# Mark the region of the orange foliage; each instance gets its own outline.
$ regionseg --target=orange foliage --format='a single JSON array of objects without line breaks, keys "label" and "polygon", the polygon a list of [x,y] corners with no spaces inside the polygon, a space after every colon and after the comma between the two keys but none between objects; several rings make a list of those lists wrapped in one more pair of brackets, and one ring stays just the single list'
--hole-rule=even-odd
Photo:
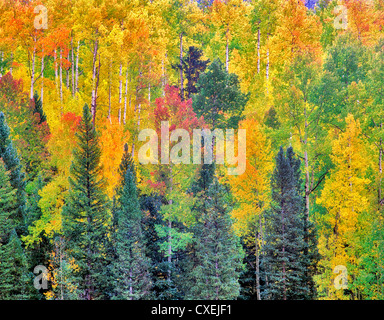
[{"label": "orange foliage", "polygon": [[119,182],[120,177],[118,173],[118,169],[123,155],[124,149],[124,144],[128,142],[129,138],[129,133],[124,130],[123,126],[120,126],[117,117],[111,117],[111,119],[106,119],[104,127],[100,130],[101,135],[99,141],[100,146],[102,153],[101,157],[100,162],[103,168],[102,170],[102,174],[106,181],[107,185],[107,194],[112,197],[115,189]]}]

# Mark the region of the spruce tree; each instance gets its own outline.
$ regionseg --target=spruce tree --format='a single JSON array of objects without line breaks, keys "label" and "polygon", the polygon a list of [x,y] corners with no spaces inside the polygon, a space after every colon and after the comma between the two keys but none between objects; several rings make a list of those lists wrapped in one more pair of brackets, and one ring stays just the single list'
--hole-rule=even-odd
[{"label": "spruce tree", "polygon": [[195,238],[193,250],[194,254],[190,256],[189,285],[185,292],[188,299],[210,299],[214,300],[225,299],[236,299],[239,295],[240,287],[239,282],[239,278],[243,254],[239,239],[234,233],[228,207],[223,198],[225,194],[224,188],[219,183],[215,176],[212,183],[206,191],[200,192],[197,196],[201,199],[199,210],[201,214],[199,220],[193,228]]},{"label": "spruce tree", "polygon": [[150,266],[150,261],[146,255],[146,249],[142,230],[141,219],[141,212],[133,173],[128,169],[123,180],[122,187],[118,192],[116,199],[116,218],[115,218],[117,230],[114,236],[115,242],[115,250],[117,258],[114,262],[114,274],[116,298],[121,299],[135,300],[147,298],[149,297],[151,285],[151,277],[149,272]]},{"label": "spruce tree", "polygon": [[16,190],[12,188],[9,177],[5,169],[4,162],[0,159],[0,300],[11,299],[24,299],[28,298],[27,283],[28,279],[27,264],[26,258],[20,240],[15,231],[15,225],[12,217],[15,215],[15,204],[17,201],[16,194]]},{"label": "spruce tree", "polygon": [[239,79],[236,74],[229,74],[225,69],[223,64],[219,59],[215,59],[209,66],[206,72],[200,75],[199,79],[196,85],[197,93],[192,97],[194,110],[198,117],[203,116],[206,123],[210,124],[214,130],[216,128],[222,129],[238,127],[238,122],[242,119],[244,107],[248,100],[248,96],[241,92]]},{"label": "spruce tree", "polygon": [[296,157],[292,147],[288,147],[286,154],[292,168],[298,194],[301,196],[302,202],[300,206],[304,208],[304,213],[302,218],[304,242],[304,246],[303,253],[300,257],[300,263],[302,264],[305,271],[303,276],[300,280],[300,286],[304,288],[306,293],[302,298],[309,299],[315,299],[317,295],[315,283],[313,277],[316,273],[317,269],[317,264],[320,259],[320,255],[318,250],[317,235],[315,224],[309,219],[309,215],[306,211],[305,200],[304,195],[305,191],[302,178],[301,177],[301,168],[300,170],[301,161]]},{"label": "spruce tree", "polygon": [[69,177],[70,187],[66,204],[63,210],[63,227],[69,253],[75,260],[79,267],[78,277],[79,283],[79,288],[83,293],[83,298],[88,300],[104,298],[108,286],[107,267],[110,257],[108,252],[109,244],[107,235],[110,223],[108,212],[108,202],[106,197],[104,180],[100,176],[100,158],[101,152],[99,147],[97,134],[92,122],[92,116],[86,104],[83,109],[83,116],[77,132],[78,147],[73,152],[73,161],[70,170],[71,176]]},{"label": "spruce tree", "polygon": [[42,123],[47,121],[46,116],[43,110],[42,102],[40,98],[37,93],[36,91],[34,94],[34,105],[33,114],[37,113],[39,115],[39,119],[38,124],[42,124]]},{"label": "spruce tree", "polygon": [[303,255],[307,246],[304,239],[304,215],[305,205],[303,199],[303,194],[300,194],[300,161],[293,155],[293,150],[289,149],[286,157],[283,148],[281,148],[276,158],[276,166],[271,180],[272,190],[272,199],[271,210],[267,213],[265,233],[265,243],[263,248],[265,253],[264,264],[265,262],[265,289],[263,293],[264,299],[282,300],[293,299],[307,299],[310,295],[309,289],[304,280],[305,279],[307,264],[303,260]]},{"label": "spruce tree", "polygon": [[18,235],[24,234],[26,230],[25,225],[25,205],[26,201],[25,192],[25,174],[22,170],[22,167],[18,155],[17,151],[14,147],[12,141],[10,137],[10,129],[6,121],[4,113],[0,112],[0,158],[3,160],[6,170],[9,171],[10,181],[12,188],[16,190],[16,195],[15,210],[12,217],[14,221],[16,230]]},{"label": "spruce tree", "polygon": [[196,84],[201,74],[206,70],[207,66],[210,61],[208,60],[202,60],[203,54],[202,50],[194,46],[190,46],[187,53],[182,62],[182,66],[178,65],[172,66],[174,69],[178,69],[182,68],[184,74],[187,81],[186,87],[184,91],[185,93],[185,98],[188,99],[192,97],[192,95],[197,93]]},{"label": "spruce tree", "polygon": [[136,182],[136,171],[133,159],[130,152],[129,151],[128,144],[124,144],[124,151],[123,156],[121,162],[119,166],[118,172],[120,176],[122,183],[123,183],[121,187],[125,186],[124,185],[126,174],[129,170],[133,176],[134,182],[135,184]]}]

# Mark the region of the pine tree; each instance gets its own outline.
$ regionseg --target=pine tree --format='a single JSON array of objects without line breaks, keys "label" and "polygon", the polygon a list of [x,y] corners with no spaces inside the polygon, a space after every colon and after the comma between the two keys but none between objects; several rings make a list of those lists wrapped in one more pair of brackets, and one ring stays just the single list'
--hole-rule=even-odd
[{"label": "pine tree", "polygon": [[15,231],[13,218],[15,211],[15,204],[17,200],[16,195],[16,190],[12,188],[9,177],[5,169],[4,162],[0,158],[0,300],[11,299],[24,299],[28,298],[27,283],[28,279],[27,270],[27,261],[20,240]]},{"label": "pine tree", "polygon": [[173,68],[180,70],[181,67],[187,81],[187,84],[185,90],[185,98],[187,99],[191,98],[193,94],[197,93],[196,84],[200,76],[200,74],[204,72],[207,66],[210,61],[208,60],[202,60],[203,52],[196,47],[190,46],[186,55],[182,60],[182,65],[178,64],[176,65],[172,65]]},{"label": "pine tree", "polygon": [[223,186],[220,185],[216,177],[206,192],[202,192],[198,195],[201,199],[200,206],[201,217],[194,227],[195,242],[194,240],[194,256],[190,257],[191,261],[189,276],[190,283],[187,289],[186,297],[190,299],[210,299],[214,300],[225,299],[236,299],[240,291],[239,278],[242,258],[243,254],[238,237],[233,232],[231,219],[229,215],[229,210],[223,198],[225,192]]},{"label": "pine tree", "polygon": [[101,152],[98,143],[98,137],[92,122],[92,116],[86,104],[83,109],[83,117],[77,132],[78,147],[73,152],[74,159],[71,166],[69,179],[70,187],[67,202],[63,210],[63,228],[69,252],[79,267],[79,289],[83,291],[83,298],[87,300],[103,298],[103,294],[107,292],[108,280],[106,276],[108,262],[110,258],[108,252],[109,241],[107,236],[110,219],[108,215],[108,202],[104,192],[105,188],[104,182],[100,175],[101,168],[99,164]]},{"label": "pine tree", "polygon": [[273,174],[271,182],[272,190],[272,208],[267,214],[266,221],[265,240],[264,249],[265,255],[264,262],[266,266],[265,275],[266,286],[263,294],[265,299],[283,300],[292,299],[304,299],[308,298],[310,294],[308,286],[303,280],[305,277],[307,264],[303,262],[303,253],[306,248],[306,244],[304,240],[304,212],[305,208],[302,196],[299,191],[300,190],[299,169],[300,161],[294,158],[291,148],[287,150],[287,156],[284,155],[282,146],[276,158],[276,167]]},{"label": "pine tree", "polygon": [[10,129],[7,124],[4,113],[0,112],[0,157],[4,161],[5,169],[9,171],[11,187],[16,190],[16,201],[15,206],[16,210],[13,215],[13,219],[15,224],[16,230],[18,235],[25,233],[25,201],[26,203],[25,194],[25,180],[24,182],[25,175],[22,171],[22,167],[16,150],[13,145],[12,141],[10,137]]},{"label": "pine tree", "polygon": [[114,262],[114,276],[116,284],[115,286],[116,298],[123,299],[136,300],[146,298],[149,296],[151,285],[151,279],[149,271],[150,265],[150,261],[146,255],[146,250],[141,223],[141,212],[134,180],[134,174],[128,169],[116,200],[117,204],[116,215],[117,229],[114,236],[115,240],[115,247],[117,258]]},{"label": "pine tree", "polygon": [[[317,294],[316,287],[313,277],[317,270],[317,264],[320,259],[320,256],[317,245],[318,245],[316,228],[314,223],[309,219],[308,214],[304,214],[302,222],[303,226],[304,246],[303,253],[300,257],[300,262],[305,270],[304,274],[300,280],[301,284],[300,284],[306,291],[305,299],[315,299]],[[302,181],[300,168],[301,162],[295,154],[292,147],[288,147],[286,154],[287,158],[289,161],[293,170],[293,175],[296,182],[296,187],[298,195],[302,196],[305,192]],[[305,198],[301,197],[302,201],[301,206],[305,208]]]},{"label": "pine tree", "polygon": [[43,109],[42,102],[40,98],[37,93],[38,92],[35,92],[34,97],[34,107],[33,114],[37,113],[39,115],[39,119],[38,124],[42,124],[42,123],[47,121],[46,116]]},{"label": "pine tree", "polygon": [[129,153],[128,144],[124,144],[124,151],[123,155],[119,168],[118,172],[120,176],[121,180],[123,184],[122,186],[123,188],[125,180],[126,174],[129,170],[133,176],[134,182],[135,184],[136,182],[136,172],[134,162],[130,152]]},{"label": "pine tree", "polygon": [[205,73],[201,74],[196,86],[198,93],[193,96],[193,107],[198,117],[203,116],[206,123],[210,124],[214,128],[219,128],[223,129],[228,128],[238,128],[238,123],[242,118],[242,113],[249,97],[241,92],[239,80],[236,74],[229,74],[224,68],[223,64],[219,59],[215,59]]}]

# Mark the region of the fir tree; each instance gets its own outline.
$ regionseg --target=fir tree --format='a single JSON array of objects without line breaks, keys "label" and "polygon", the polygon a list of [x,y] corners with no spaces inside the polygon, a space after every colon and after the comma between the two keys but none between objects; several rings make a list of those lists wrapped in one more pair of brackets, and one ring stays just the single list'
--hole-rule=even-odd
[{"label": "fir tree", "polygon": [[34,105],[33,114],[37,114],[36,113],[39,115],[39,119],[38,124],[42,124],[42,123],[47,121],[46,116],[43,110],[42,102],[40,98],[37,93],[36,91],[34,94]]},{"label": "fir tree", "polygon": [[233,232],[231,219],[229,215],[229,209],[223,199],[225,192],[223,186],[220,185],[216,177],[207,190],[197,194],[201,199],[200,206],[201,217],[194,227],[195,242],[194,240],[194,255],[189,257],[191,260],[189,276],[190,283],[187,289],[186,297],[190,299],[210,299],[214,300],[225,299],[234,299],[238,297],[240,288],[239,281],[239,277],[243,255],[239,239]]},{"label": "fir tree", "polygon": [[15,209],[15,204],[17,200],[16,195],[16,190],[12,188],[9,177],[5,169],[4,162],[0,158],[0,300],[9,299],[24,299],[28,298],[27,284],[28,278],[26,257],[22,247],[21,242],[15,231],[13,218]]},{"label": "fir tree", "polygon": [[205,73],[201,74],[196,86],[198,93],[193,96],[193,107],[198,117],[203,116],[205,121],[210,124],[214,128],[219,128],[223,129],[230,128],[238,128],[238,123],[242,118],[242,114],[249,97],[241,92],[239,80],[236,74],[231,74],[227,73],[222,63],[219,59],[215,59]]},{"label": "fir tree", "polygon": [[25,229],[25,205],[26,201],[25,192],[25,180],[24,182],[25,175],[22,171],[22,167],[16,150],[13,145],[12,141],[10,137],[10,129],[7,124],[4,113],[0,112],[0,157],[4,161],[5,169],[9,171],[10,181],[12,188],[16,190],[16,195],[15,210],[12,218],[14,221],[16,230],[18,235],[24,234],[26,230]]},{"label": "fir tree", "polygon": [[83,116],[77,134],[78,146],[73,152],[74,159],[71,166],[69,179],[70,185],[67,202],[63,210],[63,226],[69,252],[79,267],[79,289],[83,291],[83,298],[88,300],[93,299],[103,298],[103,294],[107,292],[108,280],[106,276],[108,262],[110,258],[108,251],[109,242],[107,237],[109,222],[107,197],[104,192],[105,188],[104,180],[100,176],[100,156],[101,152],[98,143],[98,138],[92,122],[92,116],[86,104],[83,109]]},{"label": "fir tree", "polygon": [[129,170],[133,176],[134,182],[135,184],[136,182],[136,171],[135,167],[134,162],[128,148],[128,144],[124,144],[124,152],[118,171],[121,179],[123,183],[121,187],[123,188],[126,175],[126,174]]},{"label": "fir tree", "polygon": [[[318,250],[317,233],[314,223],[308,218],[308,214],[304,214],[302,222],[303,226],[304,246],[303,253],[300,257],[300,261],[305,271],[302,277],[300,286],[306,289],[304,290],[307,292],[303,298],[308,299],[316,299],[316,286],[313,277],[317,270],[317,264],[320,258],[320,255]],[[304,208],[304,212],[306,211],[304,195],[305,191],[303,185],[303,181],[301,177],[301,168],[300,170],[301,161],[296,157],[292,147],[288,147],[286,154],[293,170],[293,175],[296,182],[296,186],[297,192],[301,197],[302,202],[300,206]]]},{"label": "fir tree", "polygon": [[119,192],[116,200],[117,204],[116,214],[117,228],[115,236],[115,242],[117,259],[114,262],[114,268],[116,285],[115,288],[117,298],[122,299],[137,300],[149,297],[151,285],[151,279],[149,271],[150,267],[150,261],[146,255],[146,251],[141,223],[141,212],[134,180],[134,174],[128,168],[123,183],[123,187]]},{"label": "fir tree", "polygon": [[287,150],[287,157],[281,147],[276,159],[276,167],[273,174],[271,182],[272,188],[272,208],[267,214],[266,220],[265,241],[264,247],[265,257],[265,279],[266,285],[263,294],[265,299],[283,300],[292,299],[308,299],[310,295],[310,291],[307,284],[304,280],[308,263],[305,262],[308,257],[302,257],[307,247],[304,237],[304,216],[305,206],[300,184],[300,161],[295,157],[291,148]]},{"label": "fir tree", "polygon": [[210,61],[208,60],[202,60],[203,52],[196,47],[190,46],[186,55],[182,61],[182,66],[178,65],[171,66],[175,69],[179,69],[182,68],[184,74],[187,81],[186,89],[184,90],[185,94],[185,98],[188,99],[192,97],[192,95],[197,93],[196,84],[200,76],[205,70],[207,66]]}]

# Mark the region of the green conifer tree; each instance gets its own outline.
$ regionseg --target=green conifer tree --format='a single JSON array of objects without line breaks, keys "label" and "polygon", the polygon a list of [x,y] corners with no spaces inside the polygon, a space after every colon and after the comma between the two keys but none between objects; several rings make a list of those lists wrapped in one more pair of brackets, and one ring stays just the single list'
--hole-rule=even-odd
[{"label": "green conifer tree", "polygon": [[36,91],[34,94],[34,105],[33,114],[37,113],[39,115],[39,119],[38,124],[42,124],[42,123],[47,121],[46,116],[43,109],[42,102],[40,98],[37,93]]},{"label": "green conifer tree", "polygon": [[28,281],[27,261],[20,240],[15,231],[13,217],[15,213],[15,204],[17,201],[16,194],[17,190],[13,189],[10,183],[10,179],[5,169],[4,162],[0,158],[0,300],[19,299],[28,299],[27,283]]},{"label": "green conifer tree", "polygon": [[241,93],[239,80],[236,74],[231,74],[227,73],[222,63],[219,59],[215,59],[209,67],[206,72],[200,75],[198,80],[196,86],[198,92],[192,97],[194,110],[198,117],[203,116],[205,121],[214,128],[219,128],[223,129],[230,128],[238,128],[238,122],[242,119],[242,115],[245,105],[248,100],[248,95]]},{"label": "green conifer tree", "polygon": [[273,174],[271,182],[272,186],[272,209],[267,213],[265,235],[265,243],[263,249],[265,253],[264,264],[265,262],[265,280],[266,284],[263,293],[264,299],[282,300],[293,299],[308,299],[310,295],[310,289],[306,281],[307,262],[308,256],[303,257],[304,253],[307,248],[305,240],[304,216],[305,206],[300,184],[300,161],[295,157],[291,148],[288,149],[286,157],[283,148],[281,148],[276,158],[276,167]]},{"label": "green conifer tree", "polygon": [[87,300],[104,298],[107,292],[109,278],[107,275],[110,256],[108,250],[109,245],[108,234],[110,219],[108,212],[108,201],[105,192],[105,182],[100,176],[100,158],[101,152],[98,143],[98,137],[92,122],[92,116],[86,104],[83,109],[83,116],[77,133],[78,147],[73,151],[74,159],[71,166],[69,179],[70,187],[66,204],[63,210],[63,227],[69,253],[75,260],[79,268],[78,276],[79,288],[83,293],[83,298]]},{"label": "green conifer tree", "polygon": [[[146,254],[146,248],[143,235],[141,221],[141,212],[133,173],[129,168],[126,172],[125,177],[122,183],[123,188],[119,190],[116,199],[116,216],[115,220],[117,229],[114,236],[115,240],[115,250],[117,258],[114,262],[114,274],[116,298],[121,299],[135,300],[147,298],[149,297],[151,286],[150,261]],[[122,164],[127,158],[123,157]]]},{"label": "green conifer tree", "polygon": [[229,215],[229,209],[223,198],[225,192],[223,187],[219,183],[215,176],[212,183],[206,191],[203,191],[197,195],[201,199],[199,211],[201,212],[200,218],[193,229],[194,229],[195,240],[193,249],[194,253],[190,258],[189,285],[186,291],[186,297],[189,299],[210,299],[214,300],[225,299],[236,299],[239,295],[240,290],[239,277],[242,264],[243,254],[239,239],[233,232],[231,219]]},{"label": "green conifer tree", "polygon": [[4,113],[0,112],[0,157],[4,161],[5,169],[9,171],[10,181],[12,188],[16,190],[16,195],[15,210],[12,218],[14,221],[16,230],[18,235],[24,234],[26,230],[25,221],[25,205],[26,201],[25,192],[25,174],[22,170],[22,167],[16,150],[13,145],[12,141],[10,137],[10,129],[6,121]]}]

